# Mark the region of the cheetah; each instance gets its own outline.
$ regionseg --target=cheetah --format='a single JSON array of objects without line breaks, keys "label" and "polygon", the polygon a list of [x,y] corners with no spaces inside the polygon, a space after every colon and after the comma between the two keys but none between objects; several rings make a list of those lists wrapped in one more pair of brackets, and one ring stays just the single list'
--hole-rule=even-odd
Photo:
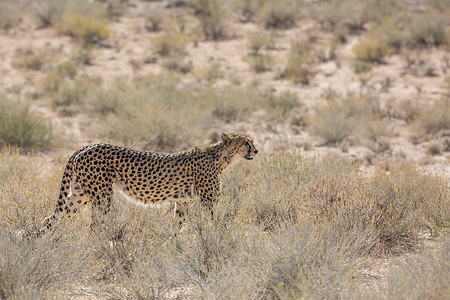
[{"label": "cheetah", "polygon": [[54,213],[45,219],[40,234],[52,228],[57,220],[62,217],[70,218],[86,205],[91,204],[94,212],[99,212],[102,216],[110,211],[114,185],[129,198],[138,203],[146,205],[170,203],[175,203],[174,216],[181,225],[194,196],[199,197],[201,202],[211,209],[220,193],[221,187],[219,176],[232,162],[240,158],[252,160],[258,152],[254,145],[253,139],[247,135],[236,133],[228,134],[222,133],[219,142],[205,147],[196,147],[180,152],[170,154],[137,150],[106,144],[96,144],[85,146],[74,153],[70,158],[65,168],[61,181],[59,198]]}]

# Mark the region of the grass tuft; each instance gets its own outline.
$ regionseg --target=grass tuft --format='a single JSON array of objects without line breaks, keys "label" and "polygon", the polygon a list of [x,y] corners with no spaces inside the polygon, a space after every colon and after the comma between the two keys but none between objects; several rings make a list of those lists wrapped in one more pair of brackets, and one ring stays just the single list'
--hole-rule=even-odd
[{"label": "grass tuft", "polygon": [[13,103],[5,97],[0,95],[0,145],[16,146],[28,150],[48,147],[53,138],[52,128],[49,122],[48,122],[35,112],[30,111],[29,106],[21,103]]}]

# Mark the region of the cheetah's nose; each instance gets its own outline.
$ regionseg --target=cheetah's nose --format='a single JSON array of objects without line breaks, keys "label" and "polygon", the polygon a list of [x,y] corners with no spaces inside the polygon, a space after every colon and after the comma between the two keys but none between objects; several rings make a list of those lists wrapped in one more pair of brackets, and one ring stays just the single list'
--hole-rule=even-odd
[{"label": "cheetah's nose", "polygon": [[255,156],[258,152],[258,150],[254,150],[254,151]]}]

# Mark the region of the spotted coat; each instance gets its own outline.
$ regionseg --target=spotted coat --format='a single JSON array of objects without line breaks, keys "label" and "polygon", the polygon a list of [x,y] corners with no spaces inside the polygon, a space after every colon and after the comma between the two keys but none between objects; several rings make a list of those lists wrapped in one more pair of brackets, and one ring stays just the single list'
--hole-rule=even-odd
[{"label": "spotted coat", "polygon": [[113,184],[117,186],[125,195],[142,204],[162,204],[168,202],[175,202],[175,216],[182,221],[194,196],[198,196],[202,202],[212,208],[213,204],[219,195],[221,186],[219,176],[234,158],[244,158],[250,161],[258,153],[251,138],[247,135],[234,133],[227,135],[222,133],[220,142],[206,147],[197,147],[181,152],[169,154],[137,150],[106,144],[96,144],[83,147],[74,153],[70,158],[66,166],[61,182],[60,192],[57,204],[53,214],[44,220],[42,231],[51,228],[57,219],[62,216],[70,217],[87,204],[92,204],[95,211],[105,214],[110,210],[113,192]]}]

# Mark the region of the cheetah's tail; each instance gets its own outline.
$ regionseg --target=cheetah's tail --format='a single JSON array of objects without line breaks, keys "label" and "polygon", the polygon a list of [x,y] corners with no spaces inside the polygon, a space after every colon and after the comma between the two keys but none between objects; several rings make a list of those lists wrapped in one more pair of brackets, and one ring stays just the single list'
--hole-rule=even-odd
[{"label": "cheetah's tail", "polygon": [[55,223],[58,219],[62,212],[65,205],[66,205],[67,201],[70,191],[71,182],[73,174],[73,159],[75,155],[73,155],[69,160],[66,166],[61,180],[59,197],[58,200],[57,205],[52,215],[45,218],[42,223],[42,227],[40,231],[39,230],[39,235],[43,234],[44,232],[53,228]]}]

